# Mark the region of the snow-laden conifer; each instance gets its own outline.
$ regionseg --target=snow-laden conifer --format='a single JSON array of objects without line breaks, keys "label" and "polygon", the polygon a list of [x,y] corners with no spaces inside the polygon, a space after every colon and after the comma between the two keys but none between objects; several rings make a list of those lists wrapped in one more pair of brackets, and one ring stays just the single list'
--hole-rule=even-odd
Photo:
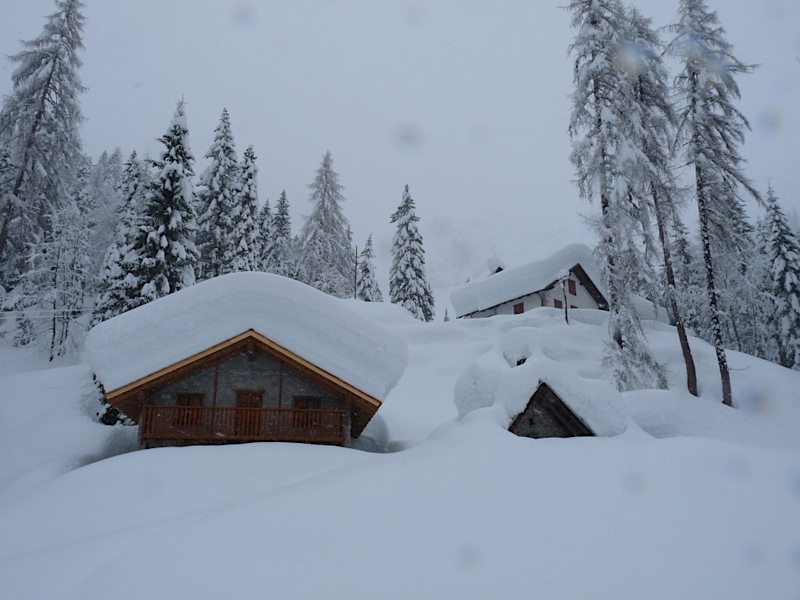
[{"label": "snow-laden conifer", "polygon": [[236,192],[239,166],[228,111],[224,108],[211,145],[205,157],[212,161],[200,178],[200,188],[198,192],[198,221],[197,244],[201,258],[199,278],[207,279],[236,270],[232,263],[236,253],[233,230],[232,214],[236,200]]},{"label": "snow-laden conifer", "polygon": [[224,250],[222,257],[224,263],[232,272],[261,270],[261,238],[259,234],[259,218],[256,155],[251,145],[245,150],[238,173],[238,177],[235,193],[232,198],[230,217],[230,242]]},{"label": "snow-laden conifer", "polygon": [[141,235],[143,224],[144,199],[148,184],[147,173],[143,164],[138,159],[136,151],[133,151],[125,164],[120,189],[122,201],[113,240],[107,251],[101,268],[97,287],[98,293],[94,309],[93,322],[97,323],[115,316],[140,305],[145,302],[140,293],[141,283],[137,275],[142,259],[143,247],[137,247],[137,239],[144,241]]},{"label": "snow-laden conifer", "polygon": [[[741,96],[735,75],[749,73],[753,69],[738,60],[733,54],[732,46],[725,38],[716,13],[709,10],[704,0],[681,0],[679,7],[680,20],[675,29],[677,35],[672,45],[682,64],[682,70],[675,80],[680,104],[678,111],[686,161],[692,168],[699,219],[702,256],[710,315],[710,326],[721,377],[723,402],[732,405],[730,377],[725,351],[724,324],[725,315],[719,292],[718,278],[722,272],[745,266],[742,248],[748,246],[746,221],[740,189],[744,188],[758,198],[757,193],[742,171],[743,160],[739,153],[739,147],[744,141],[744,133],[749,127],[746,117],[732,104]],[[723,256],[733,261],[726,266],[720,265],[719,258]]]},{"label": "snow-laden conifer", "polygon": [[391,218],[391,222],[397,224],[392,243],[392,260],[389,283],[390,302],[405,307],[415,318],[425,321],[432,321],[434,317],[434,299],[427,281],[425,270],[425,255],[422,237],[418,230],[417,223],[419,219],[415,213],[415,204],[406,184],[403,194],[401,204]]},{"label": "snow-laden conifer", "polygon": [[124,167],[121,152],[117,147],[110,155],[104,151],[93,168],[90,175],[88,192],[92,199],[92,203],[95,207],[91,218],[95,225],[91,237],[93,263],[95,267],[95,272],[99,273],[107,252],[113,242],[123,204],[122,181],[124,174]]},{"label": "snow-laden conifer", "polygon": [[[682,194],[673,176],[672,151],[676,121],[671,101],[667,70],[661,57],[662,45],[658,36],[651,28],[651,22],[636,9],[628,9],[628,41],[624,51],[624,61],[633,79],[634,98],[641,112],[641,126],[634,130],[634,140],[641,151],[640,180],[636,189],[637,202],[648,210],[640,211],[644,231],[649,228],[648,217],[651,212],[654,217],[663,264],[663,293],[648,296],[655,304],[666,304],[678,336],[687,373],[687,390],[694,395],[698,395],[696,368],[687,335],[675,272],[672,245],[674,236],[671,225],[680,222],[680,210],[683,203]],[[649,243],[649,236],[645,235],[645,243]]]},{"label": "snow-laden conifer", "polygon": [[375,276],[375,270],[373,262],[374,255],[372,237],[370,234],[364,247],[359,256],[356,298],[370,302],[383,302],[383,296]]},{"label": "snow-laden conifer", "polygon": [[269,262],[268,251],[271,245],[273,216],[272,209],[269,199],[266,199],[258,212],[257,228],[258,244],[258,258],[259,270],[269,272]]},{"label": "snow-laden conifer", "polygon": [[195,270],[199,257],[194,241],[196,227],[194,188],[192,182],[194,160],[188,144],[188,132],[184,104],[180,101],[166,134],[159,139],[164,148],[159,159],[153,163],[155,173],[146,195],[142,227],[135,246],[141,249],[141,263],[135,274],[141,285],[140,292],[143,299],[148,302],[194,284],[195,280]]},{"label": "snow-laden conifer", "polygon": [[83,119],[78,97],[85,90],[77,73],[82,63],[77,53],[83,49],[82,34],[85,19],[82,13],[83,3],[78,0],[56,0],[56,12],[49,17],[41,34],[34,40],[23,42],[23,50],[9,59],[18,65],[12,75],[13,90],[4,100],[0,116],[0,146],[9,158],[8,169],[3,178],[5,183],[0,192],[0,284],[12,285],[23,272],[30,241],[36,237],[49,238],[49,228],[53,223],[52,218],[71,193],[77,171],[83,159],[78,129]]},{"label": "snow-laden conifer", "polygon": [[769,333],[773,336],[776,362],[788,368],[800,370],[800,240],[788,223],[786,216],[780,206],[774,190],[770,187],[765,202],[766,212],[764,234],[764,245],[768,278],[768,288],[771,298],[771,305],[768,317]]},{"label": "snow-laden conifer", "polygon": [[635,92],[637,69],[631,67],[630,54],[632,35],[628,15],[618,0],[573,0],[569,6],[572,13],[572,27],[578,31],[569,51],[574,57],[574,75],[575,89],[572,96],[573,109],[569,129],[573,144],[571,159],[576,168],[578,185],[582,197],[592,200],[599,197],[601,212],[597,226],[599,237],[597,252],[601,260],[603,278],[609,293],[609,335],[604,362],[620,390],[667,387],[664,368],[656,362],[649,351],[638,316],[633,308],[630,295],[642,282],[654,280],[642,250],[651,246],[648,207],[640,202],[648,160],[641,150],[639,133],[645,120]]},{"label": "snow-laden conifer", "polygon": [[352,297],[354,289],[354,277],[355,259],[350,225],[342,210],[341,204],[345,199],[342,193],[343,186],[338,182],[338,174],[333,170],[331,152],[327,151],[313,181],[309,186],[311,192],[309,200],[312,204],[312,211],[305,221],[300,235],[301,251],[296,272],[300,280],[324,292],[341,297]]},{"label": "snow-laden conifer", "polygon": [[269,235],[267,239],[264,254],[264,271],[295,278],[295,253],[293,248],[291,230],[291,218],[289,212],[289,203],[284,189],[279,198],[269,228]]},{"label": "snow-laden conifer", "polygon": [[7,301],[11,308],[21,312],[22,318],[17,320],[28,330],[23,334],[31,338],[22,340],[17,335],[17,341],[32,342],[46,352],[51,361],[58,356],[78,354],[86,331],[87,320],[84,316],[84,311],[91,296],[93,281],[90,240],[92,208],[86,188],[88,168],[84,167],[77,176],[71,193],[56,212],[48,217],[51,223],[44,238],[31,244],[28,267],[19,286]]}]

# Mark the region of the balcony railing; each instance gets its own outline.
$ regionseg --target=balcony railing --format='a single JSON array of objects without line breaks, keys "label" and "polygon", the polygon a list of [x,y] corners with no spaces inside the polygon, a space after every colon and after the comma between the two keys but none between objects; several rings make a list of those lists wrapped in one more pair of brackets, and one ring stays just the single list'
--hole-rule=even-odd
[{"label": "balcony railing", "polygon": [[324,444],[346,445],[348,434],[348,413],[344,410],[309,409],[245,408],[238,407],[168,406],[149,405],[144,407],[140,424],[140,437],[145,446],[150,441],[160,440],[189,441],[193,443],[211,443],[263,441],[310,442]]}]

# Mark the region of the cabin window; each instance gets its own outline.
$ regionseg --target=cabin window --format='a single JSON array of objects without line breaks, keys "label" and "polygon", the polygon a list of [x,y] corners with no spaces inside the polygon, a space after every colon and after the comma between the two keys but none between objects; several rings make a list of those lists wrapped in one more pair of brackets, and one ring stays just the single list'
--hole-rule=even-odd
[{"label": "cabin window", "polygon": [[570,305],[570,309],[578,309],[578,307],[574,305]]},{"label": "cabin window", "polygon": [[516,314],[522,314],[524,311],[524,303],[520,303],[514,304],[513,309],[513,313]]},{"label": "cabin window", "polygon": [[239,390],[235,390],[236,396],[236,406],[243,408],[260,408],[262,405],[262,400],[264,392],[263,390],[257,390],[241,389]]},{"label": "cabin window", "polygon": [[563,307],[563,303],[562,301],[558,299],[554,299],[553,302],[554,307],[558,309],[564,308]]},{"label": "cabin window", "polygon": [[204,394],[200,393],[177,393],[177,406],[194,407],[203,405]]},{"label": "cabin window", "polygon": [[317,396],[294,396],[293,400],[294,404],[294,408],[301,409],[321,409],[321,398]]},{"label": "cabin window", "polygon": [[568,291],[570,295],[577,295],[576,284],[574,280],[570,279],[567,280],[568,287]]}]

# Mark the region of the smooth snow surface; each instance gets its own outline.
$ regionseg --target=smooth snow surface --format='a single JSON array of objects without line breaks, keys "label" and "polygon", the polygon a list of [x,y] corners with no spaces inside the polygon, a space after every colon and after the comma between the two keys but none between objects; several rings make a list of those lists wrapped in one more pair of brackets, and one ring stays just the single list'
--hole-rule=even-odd
[{"label": "smooth snow surface", "polygon": [[590,248],[582,244],[571,244],[542,260],[492,273],[486,277],[471,282],[451,292],[450,299],[458,317],[496,306],[503,303],[544,289],[557,280],[576,264],[580,264],[586,273],[603,295],[607,295],[603,285]]},{"label": "smooth snow surface", "polygon": [[327,295],[299,282],[275,275],[252,272],[242,272],[225,275],[194,285],[99,324],[90,331],[86,343],[86,354],[89,364],[108,392],[119,388],[251,329],[379,400],[383,400],[402,375],[407,361],[407,348],[402,339],[373,320],[364,318],[347,307],[345,302]]},{"label": "smooth snow surface", "polygon": [[[398,306],[349,300],[332,303],[364,322],[377,321],[408,345],[408,367],[379,410],[374,435],[399,451],[387,455],[334,447],[271,443],[144,450],[98,460],[124,450],[124,433],[136,428],[98,426],[90,418],[97,406],[89,368],[85,365],[0,377],[0,598],[15,600],[102,600],[258,598],[355,600],[588,598],[607,600],[798,600],[800,585],[800,374],[740,353],[728,352],[736,410],[722,405],[714,348],[692,337],[702,397],[687,394],[675,329],[649,320],[643,324],[656,358],[668,366],[670,391],[648,390],[618,394],[606,384],[600,361],[608,314],[589,310],[572,311],[568,326],[559,310],[544,308],[513,316],[422,324]],[[509,417],[540,378],[572,386],[569,392],[588,401],[593,427],[626,428],[613,437],[531,440],[507,432]],[[1,374],[13,371],[18,350],[0,351]],[[29,358],[21,355],[20,370],[30,366]]]}]

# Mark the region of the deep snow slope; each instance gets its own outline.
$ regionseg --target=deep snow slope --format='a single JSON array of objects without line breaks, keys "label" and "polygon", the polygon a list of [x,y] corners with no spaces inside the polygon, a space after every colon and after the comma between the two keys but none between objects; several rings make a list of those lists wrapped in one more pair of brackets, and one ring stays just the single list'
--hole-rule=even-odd
[{"label": "deep snow slope", "polygon": [[[737,410],[721,406],[713,348],[692,339],[703,395],[697,399],[686,394],[679,350],[673,329],[655,322],[648,326],[648,338],[658,358],[669,366],[671,391],[640,391],[620,395],[629,424],[624,434],[612,438],[551,440],[517,439],[502,428],[507,416],[499,406],[472,410],[458,422],[453,390],[463,373],[493,354],[510,330],[524,327],[542,355],[587,381],[602,379],[600,356],[605,328],[602,313],[575,310],[569,326],[558,311],[543,308],[520,316],[426,324],[413,320],[399,307],[348,302],[365,317],[377,320],[403,338],[409,346],[409,366],[380,409],[394,453],[376,454],[346,449],[287,444],[152,449],[98,460],[126,450],[132,428],[107,428],[92,422],[92,374],[82,365],[0,377],[0,599],[241,598],[470,598],[747,599],[798,599],[800,585],[800,374],[739,353],[729,353]],[[11,372],[12,352],[3,352],[0,375]]]},{"label": "deep snow slope", "polygon": [[416,447],[393,454],[368,454],[353,450],[281,444],[151,450],[120,456],[78,469],[25,496],[0,513],[0,586],[7,598],[75,599],[206,598],[460,599],[601,598],[615,599],[794,599],[800,590],[800,456],[794,451],[759,448],[699,438],[656,439],[628,434],[614,439],[531,440],[516,438],[499,427],[491,408],[469,415],[461,425],[446,427]]}]

